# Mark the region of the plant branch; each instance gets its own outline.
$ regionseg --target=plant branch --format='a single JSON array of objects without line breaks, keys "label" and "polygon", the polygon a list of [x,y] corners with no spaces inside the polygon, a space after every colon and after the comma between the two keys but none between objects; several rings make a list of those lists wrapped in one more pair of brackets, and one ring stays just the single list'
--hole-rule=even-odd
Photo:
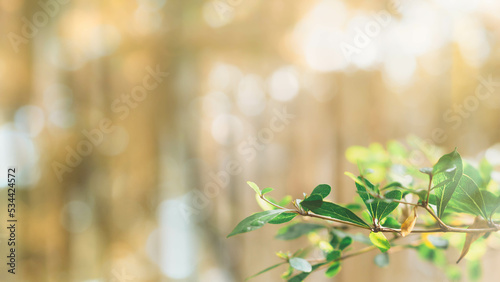
[{"label": "plant branch", "polygon": [[260,198],[269,204],[279,209],[287,209],[283,207],[270,201],[267,198],[266,199],[264,195],[260,195]]}]

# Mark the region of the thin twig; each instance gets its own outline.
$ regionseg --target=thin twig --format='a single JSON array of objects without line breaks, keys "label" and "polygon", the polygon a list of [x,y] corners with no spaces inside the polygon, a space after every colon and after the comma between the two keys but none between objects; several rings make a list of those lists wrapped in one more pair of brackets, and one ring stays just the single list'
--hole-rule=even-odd
[{"label": "thin twig", "polygon": [[264,195],[260,195],[260,198],[271,205],[279,209],[287,209],[283,207],[270,201],[266,198],[265,199]]}]

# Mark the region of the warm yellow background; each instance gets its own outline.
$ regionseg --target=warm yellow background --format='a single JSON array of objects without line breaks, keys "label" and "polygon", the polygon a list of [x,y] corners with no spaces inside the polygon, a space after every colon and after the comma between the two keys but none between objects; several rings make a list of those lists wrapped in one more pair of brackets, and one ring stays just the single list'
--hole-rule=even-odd
[{"label": "warm yellow background", "polygon": [[[382,1],[228,0],[206,1],[184,0],[139,0],[135,1],[57,0],[0,0],[0,174],[5,177],[7,166],[18,166],[18,273],[13,280],[2,262],[0,281],[238,281],[278,261],[274,251],[295,250],[307,242],[283,243],[272,239],[278,227],[269,225],[256,232],[224,239],[238,221],[259,209],[245,181],[252,180],[264,187],[274,187],[276,198],[289,194],[298,197],[322,182],[333,185],[332,201],[349,202],[354,196],[353,184],[342,173],[356,168],[344,160],[346,147],[398,139],[414,134],[450,151],[457,146],[462,154],[474,160],[486,154],[494,164],[499,165],[499,147],[485,151],[499,142],[500,95],[498,81],[487,87],[481,80],[500,81],[500,1]],[[420,260],[414,252],[406,251],[392,255],[390,268],[378,269],[372,263],[374,253],[346,261],[336,281],[444,281],[445,277],[437,268]],[[497,281],[500,252],[491,247],[484,261],[484,281]],[[69,152],[85,145],[85,132],[98,132],[96,142],[74,167],[67,166]],[[2,177],[0,220],[2,224],[0,257],[5,257],[6,188]],[[169,73],[153,86],[147,67]],[[130,102],[131,93],[146,85],[152,86],[140,100]],[[280,269],[259,277],[254,281],[279,281]],[[292,114],[289,120],[279,120],[276,111]],[[218,183],[211,175],[226,181],[227,171],[233,171],[228,183]],[[109,133],[101,130],[102,122],[113,125]],[[327,281],[320,272],[309,280]],[[184,217],[187,209],[199,220]],[[61,175],[61,165],[68,167]]]}]

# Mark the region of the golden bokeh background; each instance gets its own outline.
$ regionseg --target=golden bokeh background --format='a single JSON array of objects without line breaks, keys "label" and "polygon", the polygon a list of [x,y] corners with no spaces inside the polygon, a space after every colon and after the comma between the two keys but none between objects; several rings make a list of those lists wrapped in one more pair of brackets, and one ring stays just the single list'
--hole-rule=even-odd
[{"label": "golden bokeh background", "polygon": [[[306,241],[284,242],[272,239],[279,226],[266,226],[258,231],[225,239],[237,222],[259,208],[246,181],[251,180],[264,187],[274,187],[276,198],[289,194],[296,198],[322,182],[333,186],[332,200],[349,203],[355,195],[352,183],[342,174],[347,170],[355,172],[356,167],[346,161],[344,151],[350,146],[405,139],[412,134],[426,141],[416,141],[423,150],[432,144],[450,151],[455,147],[472,160],[485,156],[493,165],[500,165],[500,63],[500,2],[493,0],[470,1],[462,0],[387,1],[295,0],[144,0],[128,1],[106,0],[0,0],[0,102],[1,258],[7,256],[6,168],[17,167],[18,273],[13,277],[2,262],[0,281],[239,281],[277,262],[275,251],[295,250]],[[408,250],[393,255],[389,268],[379,269],[373,263],[373,254],[347,260],[335,281],[446,281],[446,275]],[[488,251],[484,260],[483,281],[498,281],[499,246]],[[254,281],[280,281],[280,269],[258,277]],[[419,150],[413,154],[415,165],[432,165],[419,162]],[[327,281],[320,272],[309,280]]]}]

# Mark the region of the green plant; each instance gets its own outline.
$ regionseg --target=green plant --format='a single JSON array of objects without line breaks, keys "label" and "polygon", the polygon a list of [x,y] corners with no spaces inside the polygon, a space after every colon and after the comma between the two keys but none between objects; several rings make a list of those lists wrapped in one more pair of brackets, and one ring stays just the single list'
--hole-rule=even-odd
[{"label": "green plant", "polygon": [[[493,168],[486,160],[482,160],[477,168],[461,158],[457,150],[442,156],[435,163],[438,149],[426,151],[426,156],[435,166],[417,169],[409,161],[411,152],[399,142],[390,141],[385,149],[379,144],[373,144],[367,148],[358,146],[349,148],[346,153],[347,159],[359,166],[359,176],[346,172],[358,194],[353,203],[339,204],[325,200],[331,191],[331,186],[321,183],[308,195],[304,194],[304,198],[292,201],[289,195],[279,202],[266,195],[274,189],[268,188],[261,190],[254,182],[247,182],[256,192],[258,202],[264,210],[247,217],[237,225],[227,237],[255,230],[266,224],[289,224],[278,230],[277,240],[292,240],[307,235],[310,245],[294,252],[276,253],[283,261],[258,273],[250,278],[282,265],[289,265],[282,278],[292,282],[303,281],[311,272],[326,269],[325,276],[332,277],[338,273],[344,260],[378,249],[380,253],[374,257],[374,263],[381,267],[388,266],[391,253],[406,249],[412,249],[418,252],[419,256],[443,269],[451,280],[460,280],[461,270],[454,264],[448,263],[445,251],[449,246],[463,249],[456,263],[468,254],[472,243],[477,241],[468,257],[469,280],[479,279],[481,272],[480,259],[486,248],[486,238],[493,232],[496,241],[500,240],[496,232],[500,227],[495,216],[500,212],[500,192],[497,183],[491,179]],[[303,221],[288,223],[298,216],[302,217]],[[368,245],[359,249],[353,246],[363,244]],[[294,208],[285,208],[290,202]],[[411,234],[408,239],[399,240]]]}]

